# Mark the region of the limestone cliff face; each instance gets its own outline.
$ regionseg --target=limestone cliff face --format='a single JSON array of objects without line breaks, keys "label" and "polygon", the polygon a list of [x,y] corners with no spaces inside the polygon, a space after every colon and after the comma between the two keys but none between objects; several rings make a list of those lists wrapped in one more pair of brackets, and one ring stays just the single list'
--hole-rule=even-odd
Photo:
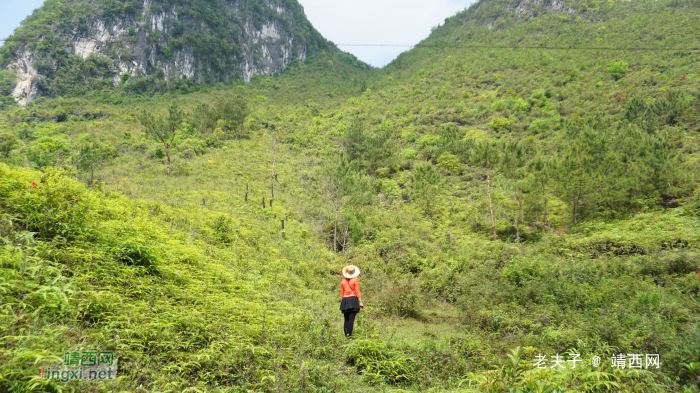
[{"label": "limestone cliff face", "polygon": [[34,99],[38,94],[38,93],[35,81],[37,77],[37,72],[33,65],[33,64],[36,59],[34,55],[23,47],[20,52],[19,50],[15,59],[7,68],[16,71],[17,77],[17,83],[12,93],[13,97],[17,100],[20,105],[25,106],[29,100]]},{"label": "limestone cliff face", "polygon": [[522,16],[526,15],[529,16],[535,16],[542,11],[552,13],[556,13],[565,11],[570,14],[576,11],[572,7],[566,8],[562,0],[518,0],[516,4],[513,7],[517,15]]},{"label": "limestone cliff face", "polygon": [[578,11],[576,7],[571,5],[580,0],[480,0],[470,8],[466,14],[466,20],[482,23],[486,28],[490,29],[503,30],[505,21],[510,18],[517,20],[524,18],[532,18],[541,17],[550,14],[563,14],[570,15]]},{"label": "limestone cliff face", "polygon": [[[116,84],[120,83],[123,73],[133,77],[153,76],[170,81],[176,78],[191,78],[203,83],[242,79],[248,83],[254,75],[273,75],[281,72],[290,64],[303,62],[309,53],[318,50],[319,46],[302,45],[308,42],[326,42],[313,28],[307,20],[300,5],[292,0],[220,0],[205,2],[198,0],[173,1],[165,0],[137,0],[136,11],[129,14],[108,15],[95,11],[87,16],[84,24],[68,30],[49,26],[55,32],[51,39],[57,42],[67,56],[78,56],[84,61],[93,61],[97,58],[108,58],[106,76]],[[33,43],[20,43],[12,52],[6,67],[17,72],[18,80],[13,95],[22,106],[47,91],[51,79],[59,76],[62,67],[70,61],[56,59],[55,53],[43,52]],[[102,1],[123,1],[119,0],[93,0],[91,5],[97,10]],[[105,71],[100,76],[105,79]],[[45,39],[41,36],[34,39]]]}]

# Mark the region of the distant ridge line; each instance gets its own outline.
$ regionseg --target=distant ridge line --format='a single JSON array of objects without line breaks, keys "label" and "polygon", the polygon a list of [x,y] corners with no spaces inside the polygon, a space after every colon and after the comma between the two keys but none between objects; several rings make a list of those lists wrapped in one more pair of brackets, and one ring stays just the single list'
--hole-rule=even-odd
[{"label": "distant ridge line", "polygon": [[[591,50],[614,51],[682,51],[687,52],[700,51],[700,48],[660,48],[638,47],[586,47],[564,46],[536,46],[532,45],[520,46],[494,45],[456,45],[422,44],[411,45],[407,44],[360,44],[344,43],[322,42],[249,42],[225,41],[180,41],[176,40],[172,41],[154,40],[109,40],[81,39],[84,41],[106,44],[113,44],[130,43],[132,44],[143,43],[174,45],[268,45],[283,46],[281,45],[316,46],[359,47],[391,47],[424,48],[467,49],[529,49],[552,50]],[[56,42],[62,42],[69,43],[76,40],[54,40],[32,39],[0,39],[0,42],[20,42],[25,43]]]}]

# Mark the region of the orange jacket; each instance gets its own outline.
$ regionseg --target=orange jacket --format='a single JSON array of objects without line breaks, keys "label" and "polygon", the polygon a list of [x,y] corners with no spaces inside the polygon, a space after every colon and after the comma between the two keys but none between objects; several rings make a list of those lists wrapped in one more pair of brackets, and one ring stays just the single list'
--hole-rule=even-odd
[{"label": "orange jacket", "polygon": [[344,277],[341,281],[341,298],[349,297],[354,296],[361,298],[360,288],[359,283],[359,278],[356,277],[348,280]]}]

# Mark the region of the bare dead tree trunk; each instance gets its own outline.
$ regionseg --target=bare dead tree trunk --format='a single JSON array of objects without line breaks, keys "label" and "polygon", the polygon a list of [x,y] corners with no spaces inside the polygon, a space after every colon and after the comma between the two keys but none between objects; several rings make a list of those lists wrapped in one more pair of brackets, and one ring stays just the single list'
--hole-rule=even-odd
[{"label": "bare dead tree trunk", "polygon": [[429,216],[431,215],[430,208],[430,204],[429,191],[426,187],[426,192],[425,190],[426,196],[426,215]]},{"label": "bare dead tree trunk", "polygon": [[344,225],[341,232],[342,236],[342,240],[341,244],[343,248],[343,255],[345,255],[347,247],[348,241],[349,228],[348,225]]},{"label": "bare dead tree trunk", "polygon": [[338,206],[336,202],[335,208],[335,212],[334,231],[334,252],[338,253],[337,252],[337,233],[338,213]]},{"label": "bare dead tree trunk", "polygon": [[548,230],[551,230],[551,226],[548,214],[547,203],[545,188],[545,183],[543,179],[541,182],[542,188],[542,192],[544,207],[544,212],[545,218],[547,225]]},{"label": "bare dead tree trunk", "polygon": [[276,141],[272,135],[271,136],[273,155],[272,172],[270,176],[271,184],[271,198],[274,198],[274,179],[275,181],[277,175],[275,166],[276,164]]},{"label": "bare dead tree trunk", "polygon": [[490,172],[487,168],[487,181],[488,197],[490,212],[490,216],[492,225],[494,241],[498,240],[497,239],[497,235],[495,227],[495,220],[493,211],[491,194],[490,179]]},{"label": "bare dead tree trunk", "polygon": [[170,167],[171,161],[169,153],[169,149],[167,144],[165,144],[165,151],[167,159],[167,171],[166,169],[167,176],[170,176]]},{"label": "bare dead tree trunk", "polygon": [[519,230],[519,226],[522,214],[522,197],[516,190],[516,199],[518,203],[518,213],[516,217],[516,242],[520,242]]},{"label": "bare dead tree trunk", "polygon": [[276,164],[276,140],[273,146],[273,160],[272,171],[272,175],[276,178],[277,175],[275,166]]}]

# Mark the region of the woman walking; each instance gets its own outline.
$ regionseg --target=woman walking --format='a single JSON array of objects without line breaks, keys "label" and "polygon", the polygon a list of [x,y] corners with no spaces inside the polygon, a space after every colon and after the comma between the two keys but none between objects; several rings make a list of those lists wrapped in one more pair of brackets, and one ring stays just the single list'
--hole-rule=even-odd
[{"label": "woman walking", "polygon": [[344,315],[344,332],[346,337],[351,339],[355,317],[360,310],[364,306],[362,302],[361,297],[358,274],[360,274],[359,268],[353,265],[344,266],[342,273],[344,277],[341,281],[341,301],[340,310]]}]

